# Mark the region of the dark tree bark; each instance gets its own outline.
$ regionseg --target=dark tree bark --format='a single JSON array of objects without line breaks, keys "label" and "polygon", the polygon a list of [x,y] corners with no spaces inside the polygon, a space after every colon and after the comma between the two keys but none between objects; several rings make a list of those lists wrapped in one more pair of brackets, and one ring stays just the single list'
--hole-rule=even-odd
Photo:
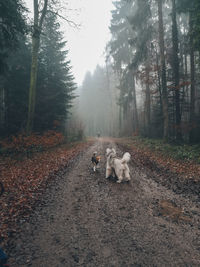
[{"label": "dark tree bark", "polygon": [[190,129],[189,138],[190,142],[194,142],[195,128],[194,130],[195,124],[195,72],[194,53],[194,46],[193,25],[192,14],[190,13],[189,17],[190,41],[190,66],[191,80],[190,99]]},{"label": "dark tree bark", "polygon": [[146,101],[145,99],[146,106],[145,110],[146,110],[145,114],[146,120],[146,124],[147,136],[150,137],[151,135],[151,107],[150,94],[149,77],[149,64],[146,64],[145,72],[146,80],[146,91],[145,89]]},{"label": "dark tree bark", "polygon": [[163,139],[166,141],[168,141],[169,137],[169,127],[168,108],[168,97],[167,90],[166,71],[165,57],[164,50],[164,29],[163,24],[162,5],[162,0],[157,0],[158,6],[158,10],[159,28],[159,45],[160,49],[161,65],[161,74],[162,92],[162,99],[163,115],[164,119],[163,134]]},{"label": "dark tree bark", "polygon": [[177,141],[181,141],[182,140],[181,123],[180,101],[180,88],[179,84],[180,84],[179,66],[179,62],[178,51],[179,51],[178,44],[178,33],[176,17],[176,4],[175,0],[172,0],[172,33],[173,53],[173,73],[174,77],[175,95],[175,119],[176,123],[175,130],[176,128],[175,134],[176,132],[176,139]]},{"label": "dark tree bark", "polygon": [[138,131],[139,127],[138,117],[137,104],[136,94],[135,81],[135,77],[133,73],[133,105],[134,109],[133,113],[134,112],[133,116],[134,120],[134,127],[136,132]]},{"label": "dark tree bark", "polygon": [[31,133],[33,129],[34,118],[35,112],[36,90],[37,77],[38,67],[38,57],[40,42],[40,36],[43,23],[47,10],[47,8],[48,0],[44,0],[44,3],[41,15],[39,18],[39,5],[38,0],[34,0],[34,23],[32,39],[32,57],[31,70],[30,81],[29,96],[28,115],[26,129],[27,134]]}]

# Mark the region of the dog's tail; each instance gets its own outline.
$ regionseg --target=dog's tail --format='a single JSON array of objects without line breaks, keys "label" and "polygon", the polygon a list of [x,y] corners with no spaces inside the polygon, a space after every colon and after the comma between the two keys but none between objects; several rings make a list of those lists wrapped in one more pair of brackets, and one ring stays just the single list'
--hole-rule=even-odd
[{"label": "dog's tail", "polygon": [[127,152],[123,155],[122,160],[122,164],[127,163],[129,162],[131,157],[130,153]]}]

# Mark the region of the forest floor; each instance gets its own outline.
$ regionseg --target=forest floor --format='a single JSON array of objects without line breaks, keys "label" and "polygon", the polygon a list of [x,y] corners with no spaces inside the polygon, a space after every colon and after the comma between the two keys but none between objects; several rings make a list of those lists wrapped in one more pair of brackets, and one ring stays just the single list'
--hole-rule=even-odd
[{"label": "forest floor", "polygon": [[[163,165],[160,156],[154,157],[151,151],[139,149],[132,141],[124,141],[117,139],[105,139],[101,138],[88,147],[82,148],[81,152],[61,172],[57,172],[42,192],[43,194],[32,212],[27,216],[22,216],[18,223],[18,228],[8,239],[6,250],[9,255],[9,267],[27,266],[40,267],[63,266],[70,267],[77,266],[84,267],[103,266],[107,267],[144,266],[200,266],[200,220],[199,181],[196,175],[176,172],[176,168],[170,168],[163,156]],[[118,184],[113,180],[105,179],[105,166],[106,162],[105,151],[107,147],[115,147],[120,157],[127,150],[131,151],[132,158],[130,164],[131,182]],[[100,171],[92,173],[90,159],[95,150],[101,155]]]}]

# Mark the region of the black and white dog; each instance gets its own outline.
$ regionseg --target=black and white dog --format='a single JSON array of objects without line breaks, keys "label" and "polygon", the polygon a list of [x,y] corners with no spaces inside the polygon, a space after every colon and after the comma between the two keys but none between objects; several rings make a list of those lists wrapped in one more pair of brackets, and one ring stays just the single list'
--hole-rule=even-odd
[{"label": "black and white dog", "polygon": [[107,160],[106,167],[106,178],[109,178],[110,176],[114,176],[116,175],[118,179],[117,182],[117,183],[121,183],[123,180],[128,181],[130,181],[130,172],[129,168],[127,164],[130,160],[131,156],[128,152],[125,153],[121,159],[117,158],[116,152],[114,148],[111,149],[107,148],[106,151],[106,156]]}]

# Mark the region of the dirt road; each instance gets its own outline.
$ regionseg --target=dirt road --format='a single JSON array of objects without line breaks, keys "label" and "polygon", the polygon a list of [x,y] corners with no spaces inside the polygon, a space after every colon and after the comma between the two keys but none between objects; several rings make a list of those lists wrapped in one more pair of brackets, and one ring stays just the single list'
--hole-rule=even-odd
[{"label": "dirt road", "polygon": [[[157,266],[200,266],[200,226],[199,203],[174,193],[148,177],[144,170],[138,169],[130,162],[131,178],[131,183],[118,184],[105,178],[105,149],[109,146],[115,146],[111,141],[100,139],[81,156],[77,160],[71,170],[61,177],[57,177],[53,185],[48,189],[41,205],[37,207],[29,222],[21,222],[21,230],[14,241],[10,261],[10,266],[56,267],[61,266],[71,267],[75,266],[86,267],[96,267]],[[93,151],[97,151],[102,157],[99,173],[90,173],[90,160]],[[160,205],[167,202],[175,204],[174,212],[167,207],[164,215]],[[178,207],[184,208],[184,212],[177,214]],[[116,148],[119,156],[123,152]]]}]

